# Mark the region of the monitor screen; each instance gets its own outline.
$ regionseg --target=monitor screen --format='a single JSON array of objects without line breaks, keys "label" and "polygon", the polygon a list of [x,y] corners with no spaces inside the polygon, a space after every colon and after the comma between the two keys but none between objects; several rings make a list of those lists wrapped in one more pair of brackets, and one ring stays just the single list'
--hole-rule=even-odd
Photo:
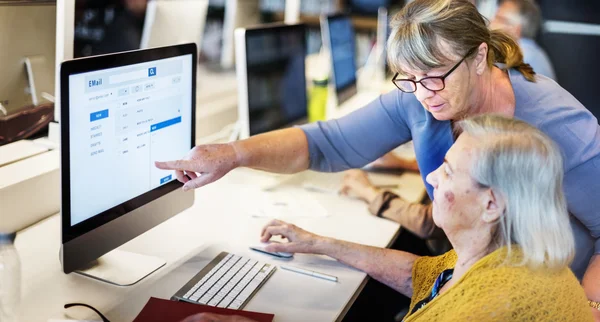
[{"label": "monitor screen", "polygon": [[305,68],[305,56],[307,51],[305,27],[301,26],[285,26],[250,29],[246,30],[246,58],[248,98],[249,134],[252,135],[269,131],[283,127],[299,121],[307,116],[307,102]]},{"label": "monitor screen", "polygon": [[169,58],[69,75],[69,130],[70,190],[70,225],[74,226],[176,179],[172,171],[159,170],[154,165],[154,161],[161,161],[179,159],[187,154],[192,144],[192,102],[193,54]]},{"label": "monitor screen", "polygon": [[327,18],[329,31],[329,39],[332,61],[335,86],[337,92],[354,85],[356,82],[356,53],[354,31],[350,17],[341,15],[342,16],[333,16]]}]

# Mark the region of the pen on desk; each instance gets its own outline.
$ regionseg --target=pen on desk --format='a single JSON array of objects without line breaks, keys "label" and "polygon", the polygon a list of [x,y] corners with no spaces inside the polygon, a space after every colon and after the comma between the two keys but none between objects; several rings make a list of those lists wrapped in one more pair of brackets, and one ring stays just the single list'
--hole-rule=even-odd
[{"label": "pen on desk", "polygon": [[309,270],[307,270],[295,267],[289,266],[280,265],[280,268],[290,271],[307,275],[327,280],[331,281],[336,282],[338,281],[338,277],[330,275]]}]

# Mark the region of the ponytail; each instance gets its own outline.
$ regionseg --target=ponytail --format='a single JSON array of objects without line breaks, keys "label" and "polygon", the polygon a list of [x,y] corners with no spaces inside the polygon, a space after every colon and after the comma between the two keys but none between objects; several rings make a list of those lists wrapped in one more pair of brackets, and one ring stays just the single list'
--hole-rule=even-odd
[{"label": "ponytail", "polygon": [[516,68],[528,81],[535,82],[534,78],[535,72],[531,66],[523,61],[523,55],[518,43],[505,33],[497,30],[490,30],[490,42],[489,44],[490,50],[488,54],[488,62],[490,65],[496,62],[505,64],[505,69]]}]

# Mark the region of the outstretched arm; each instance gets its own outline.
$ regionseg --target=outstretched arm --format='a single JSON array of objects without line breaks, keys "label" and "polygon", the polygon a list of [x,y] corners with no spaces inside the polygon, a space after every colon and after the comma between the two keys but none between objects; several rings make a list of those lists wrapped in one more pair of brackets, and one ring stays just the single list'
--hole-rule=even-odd
[{"label": "outstretched arm", "polygon": [[309,162],[308,144],[306,136],[300,128],[291,128],[266,133],[254,136],[248,139],[224,144],[201,145],[194,147],[184,159],[180,160],[161,162],[155,162],[158,168],[168,170],[176,170],[176,178],[184,184],[184,190],[195,189],[217,180],[233,169],[239,167],[248,167],[272,172],[285,173],[294,173],[307,169]]},{"label": "outstretched arm", "polygon": [[419,256],[406,252],[368,246],[316,235],[303,230],[297,226],[278,220],[273,220],[263,228],[261,239],[265,242],[275,235],[279,235],[288,239],[289,243],[277,243],[269,244],[266,248],[269,252],[312,253],[326,255],[366,273],[370,276],[394,289],[410,298],[413,292],[412,279],[412,271],[415,261]]}]

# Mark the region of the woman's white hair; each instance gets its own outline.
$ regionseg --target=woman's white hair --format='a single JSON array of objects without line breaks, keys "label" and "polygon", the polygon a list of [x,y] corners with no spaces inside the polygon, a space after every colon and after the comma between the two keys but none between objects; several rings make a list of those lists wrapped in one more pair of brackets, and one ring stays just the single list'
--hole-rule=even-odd
[{"label": "woman's white hair", "polygon": [[457,123],[457,130],[476,138],[482,143],[476,148],[475,164],[471,168],[471,176],[483,187],[489,187],[497,194],[501,194],[506,202],[506,209],[498,224],[495,242],[506,245],[510,254],[513,244],[519,245],[523,253],[522,261],[518,264],[536,268],[544,266],[553,269],[561,269],[569,265],[574,255],[574,239],[570,225],[565,198],[562,190],[563,174],[563,165],[562,156],[555,143],[538,129],[522,121],[494,115],[482,115],[463,120]]}]

